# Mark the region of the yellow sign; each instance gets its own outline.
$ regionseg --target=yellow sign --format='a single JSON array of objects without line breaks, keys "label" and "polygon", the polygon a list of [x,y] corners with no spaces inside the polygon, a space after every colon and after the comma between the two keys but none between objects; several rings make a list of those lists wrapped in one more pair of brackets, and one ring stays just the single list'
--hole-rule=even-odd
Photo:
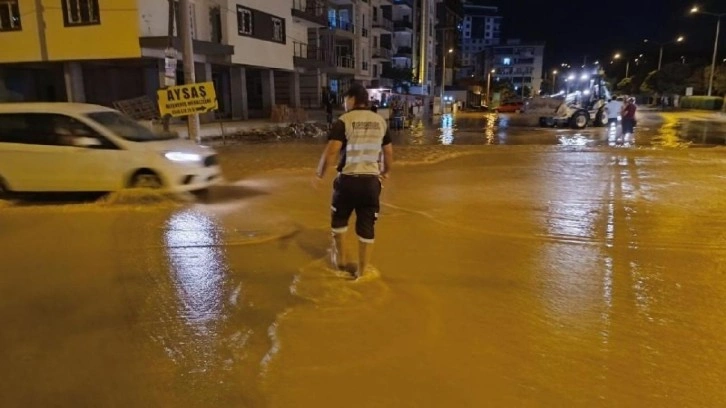
[{"label": "yellow sign", "polygon": [[206,113],[218,109],[218,105],[213,81],[168,87],[157,91],[159,108],[162,117],[169,115],[174,117],[187,116],[196,113]]}]

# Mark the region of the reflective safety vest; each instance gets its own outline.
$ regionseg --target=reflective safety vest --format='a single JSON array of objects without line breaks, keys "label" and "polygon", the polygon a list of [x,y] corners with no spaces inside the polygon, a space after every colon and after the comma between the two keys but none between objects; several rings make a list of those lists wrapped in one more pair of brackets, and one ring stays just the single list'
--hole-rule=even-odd
[{"label": "reflective safety vest", "polygon": [[339,171],[343,174],[371,174],[376,175],[380,174],[380,157],[384,138],[387,132],[387,123],[381,116],[367,109],[357,109],[342,115],[339,119],[345,126],[346,141]]}]

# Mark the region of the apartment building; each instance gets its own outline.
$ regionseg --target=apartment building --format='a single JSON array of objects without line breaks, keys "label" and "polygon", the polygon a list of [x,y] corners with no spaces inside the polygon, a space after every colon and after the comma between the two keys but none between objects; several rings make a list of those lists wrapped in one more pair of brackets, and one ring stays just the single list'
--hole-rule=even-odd
[{"label": "apartment building", "polygon": [[493,80],[499,82],[503,81],[511,83],[516,91],[522,91],[525,86],[535,95],[541,90],[543,71],[543,63],[545,44],[541,42],[523,42],[517,39],[508,40],[502,45],[489,47],[480,56],[480,65],[485,73],[494,69]]},{"label": "apartment building", "polygon": [[[319,108],[326,90],[341,95],[354,80],[368,86],[385,84],[384,67],[399,56],[397,63],[412,66],[412,61],[405,60],[407,50],[395,48],[395,29],[409,30],[407,26],[393,24],[394,0],[190,0],[190,11],[182,13],[175,1],[173,11],[177,19],[188,16],[192,30],[196,76],[196,81],[214,81],[219,100],[219,115],[232,118],[266,117],[275,103]],[[0,94],[0,98],[33,101],[75,101],[111,105],[114,101],[142,96],[154,97],[164,81],[164,60],[169,48],[169,1],[163,0],[0,0]],[[181,44],[175,25],[171,42],[181,63]],[[177,74],[178,82],[183,83],[183,68],[179,62]]]},{"label": "apartment building", "polygon": [[436,31],[435,64],[436,69],[435,82],[438,88],[435,94],[439,94],[442,83],[446,86],[452,85],[453,80],[460,65],[461,49],[461,24],[463,20],[463,7],[462,0],[436,0],[436,14],[435,33]]},{"label": "apartment building", "polygon": [[481,75],[481,68],[476,66],[480,60],[480,55],[487,47],[500,45],[501,39],[502,18],[497,7],[485,5],[482,1],[474,0],[466,0],[463,5],[463,18],[461,30],[461,68],[458,73],[458,78],[467,78],[473,76]]}]

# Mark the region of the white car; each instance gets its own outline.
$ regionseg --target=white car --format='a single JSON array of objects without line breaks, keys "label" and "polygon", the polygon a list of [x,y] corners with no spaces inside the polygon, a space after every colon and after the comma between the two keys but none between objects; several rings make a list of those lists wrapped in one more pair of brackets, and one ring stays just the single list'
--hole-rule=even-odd
[{"label": "white car", "polygon": [[125,188],[159,188],[174,192],[204,190],[223,179],[215,151],[169,134],[158,134],[118,111],[97,105],[68,103],[0,103],[0,192],[116,191]]}]

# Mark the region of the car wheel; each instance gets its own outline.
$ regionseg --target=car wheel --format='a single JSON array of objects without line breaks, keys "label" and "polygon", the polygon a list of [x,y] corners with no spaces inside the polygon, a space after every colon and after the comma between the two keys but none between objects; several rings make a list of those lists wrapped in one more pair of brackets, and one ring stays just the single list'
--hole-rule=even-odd
[{"label": "car wheel", "polygon": [[589,116],[586,112],[578,111],[572,117],[570,121],[571,127],[575,129],[584,129],[587,125],[589,120]]},{"label": "car wheel", "polygon": [[129,184],[129,188],[141,188],[158,189],[162,187],[163,185],[161,178],[155,173],[151,171],[139,171],[133,175]]}]

